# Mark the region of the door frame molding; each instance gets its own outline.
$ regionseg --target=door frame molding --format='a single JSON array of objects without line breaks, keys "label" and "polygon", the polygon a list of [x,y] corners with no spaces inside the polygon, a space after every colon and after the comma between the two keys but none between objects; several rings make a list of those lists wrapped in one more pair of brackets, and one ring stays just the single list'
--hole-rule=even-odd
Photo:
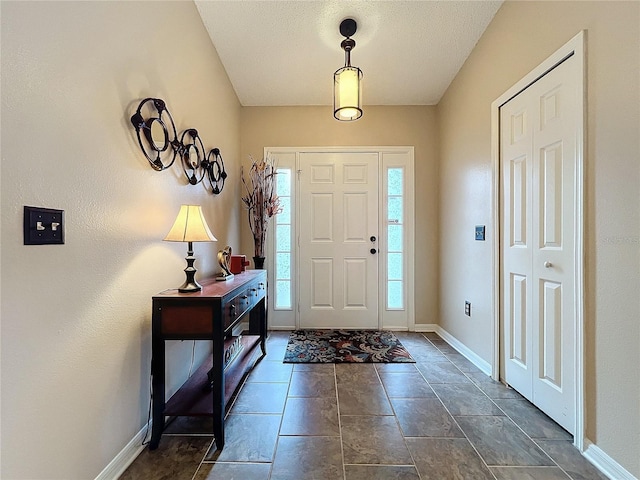
[{"label": "door frame molding", "polygon": [[[408,164],[406,166],[405,201],[405,250],[404,268],[406,273],[405,298],[406,328],[395,326],[388,322],[393,322],[393,314],[384,316],[386,311],[385,282],[379,282],[378,293],[378,327],[382,329],[415,331],[415,265],[413,260],[415,256],[415,159],[413,146],[329,146],[307,147],[284,147],[270,146],[263,149],[264,156],[272,155],[277,158],[278,154],[295,154],[295,169],[299,169],[300,153],[378,153],[378,172],[379,176],[378,189],[378,222],[379,226],[380,250],[386,246],[386,232],[383,236],[381,229],[386,228],[384,196],[386,181],[383,177],[384,170],[386,165],[395,166],[394,161],[385,161],[385,154],[408,154]],[[293,189],[295,196],[294,202],[295,224],[296,231],[292,240],[293,253],[296,269],[294,277],[296,285],[293,291],[293,308],[295,328],[299,328],[299,311],[298,307],[299,297],[299,256],[298,235],[300,184],[295,174]],[[383,254],[379,255],[379,276],[386,272],[386,249]],[[268,231],[268,239],[269,249],[273,248],[273,228]],[[269,271],[273,272],[273,255],[269,255],[267,259]],[[273,273],[269,273],[270,285]],[[293,325],[281,328],[291,329]]]},{"label": "door frame molding", "polygon": [[575,188],[574,192],[575,212],[574,228],[575,232],[574,249],[575,266],[573,279],[575,286],[574,299],[575,315],[574,320],[575,364],[575,427],[574,444],[582,453],[585,449],[585,391],[584,346],[584,236],[585,215],[584,210],[585,202],[584,185],[585,181],[586,123],[587,119],[586,76],[586,32],[584,29],[494,101],[491,106],[492,208],[493,236],[492,263],[494,280],[492,287],[492,379],[499,380],[501,361],[500,275],[501,266],[500,259],[500,191],[500,108],[506,103],[571,56],[576,57],[582,78],[578,85],[580,102],[578,106],[579,114],[582,119],[576,134],[576,143]]}]

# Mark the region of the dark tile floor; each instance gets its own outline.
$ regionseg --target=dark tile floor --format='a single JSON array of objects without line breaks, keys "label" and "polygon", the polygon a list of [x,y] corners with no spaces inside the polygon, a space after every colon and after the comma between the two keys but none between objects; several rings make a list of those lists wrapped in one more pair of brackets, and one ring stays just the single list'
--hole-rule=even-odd
[{"label": "dark tile floor", "polygon": [[572,445],[571,436],[514,391],[492,380],[435,334],[397,333],[400,339],[416,360],[416,364],[282,364],[289,332],[272,332],[268,341],[268,354],[248,377],[226,420],[226,446],[218,456],[212,447],[211,420],[182,417],[170,423],[156,451],[144,450],[120,479],[171,480],[290,480],[355,480],[422,479],[572,480],[606,479]]}]

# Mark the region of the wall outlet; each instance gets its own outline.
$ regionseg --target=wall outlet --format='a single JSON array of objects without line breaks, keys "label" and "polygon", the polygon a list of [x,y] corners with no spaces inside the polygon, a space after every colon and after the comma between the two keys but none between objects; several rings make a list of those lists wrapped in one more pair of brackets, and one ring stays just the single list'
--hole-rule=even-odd
[{"label": "wall outlet", "polygon": [[465,315],[471,317],[471,304],[469,301],[465,301]]}]

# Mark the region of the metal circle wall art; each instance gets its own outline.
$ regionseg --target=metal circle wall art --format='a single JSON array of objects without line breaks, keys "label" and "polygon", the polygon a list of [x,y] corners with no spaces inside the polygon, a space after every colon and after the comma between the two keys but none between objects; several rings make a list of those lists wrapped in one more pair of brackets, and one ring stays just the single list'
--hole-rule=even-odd
[{"label": "metal circle wall art", "polygon": [[149,97],[141,101],[135,113],[131,118],[131,122],[136,131],[139,146],[153,169],[157,171],[165,170],[173,165],[177,156],[180,156],[182,167],[189,184],[196,185],[207,178],[208,189],[214,194],[221,194],[227,175],[219,148],[212,148],[205,158],[205,148],[202,140],[195,128],[186,129],[182,134],[179,140],[173,118],[169,112],[165,102],[161,99]]},{"label": "metal circle wall art", "polygon": [[223,190],[227,175],[222,157],[218,148],[214,148],[209,153],[206,160],[207,176],[210,188],[213,194],[218,194]]},{"label": "metal circle wall art", "polygon": [[[138,142],[143,152],[154,170],[161,171],[171,167],[175,160],[176,156],[180,150],[180,143],[177,139],[177,134],[174,122],[172,117],[168,110],[164,101],[156,98],[146,98],[140,104],[135,114],[131,117],[131,121],[136,131]],[[144,116],[143,112],[147,113],[149,109],[144,107],[147,104],[154,107],[156,116]],[[168,163],[163,162],[163,155],[168,161]],[[169,122],[170,129],[168,128],[165,119]]]},{"label": "metal circle wall art", "polygon": [[[188,180],[189,184],[196,185],[202,181],[206,172],[206,161],[204,157],[205,150],[201,139],[198,134],[197,130],[192,128],[184,131],[181,137],[182,150],[181,155],[183,170]],[[187,137],[191,137],[189,141]]]}]

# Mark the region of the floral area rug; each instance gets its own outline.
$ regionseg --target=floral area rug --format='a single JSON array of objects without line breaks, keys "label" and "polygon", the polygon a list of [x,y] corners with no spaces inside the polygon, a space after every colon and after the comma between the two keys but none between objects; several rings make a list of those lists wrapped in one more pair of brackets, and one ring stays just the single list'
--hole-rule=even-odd
[{"label": "floral area rug", "polygon": [[283,363],[416,363],[394,333],[386,331],[349,330],[299,330],[291,332]]}]

